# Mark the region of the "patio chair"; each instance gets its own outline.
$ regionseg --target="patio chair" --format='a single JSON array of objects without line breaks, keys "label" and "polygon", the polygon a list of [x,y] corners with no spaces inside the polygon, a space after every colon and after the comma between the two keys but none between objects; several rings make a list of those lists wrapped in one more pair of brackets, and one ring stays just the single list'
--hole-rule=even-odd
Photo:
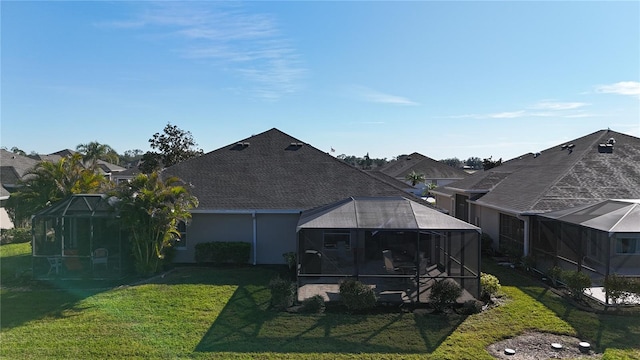
[{"label": "patio chair", "polygon": [[415,271],[415,264],[410,264],[406,263],[400,264],[395,264],[393,258],[391,250],[383,250],[383,257],[386,271],[390,274],[408,274]]},{"label": "patio chair", "polygon": [[91,258],[92,264],[92,270],[94,269],[96,264],[103,264],[107,270],[108,266],[108,250],[105,248],[98,248],[93,251]]},{"label": "patio chair", "polygon": [[58,274],[59,274],[59,269],[62,264],[62,259],[59,257],[53,256],[55,257],[48,257],[47,259],[49,263],[50,267],[49,271],[48,271],[47,275],[50,275],[53,270],[55,269],[55,273]]}]

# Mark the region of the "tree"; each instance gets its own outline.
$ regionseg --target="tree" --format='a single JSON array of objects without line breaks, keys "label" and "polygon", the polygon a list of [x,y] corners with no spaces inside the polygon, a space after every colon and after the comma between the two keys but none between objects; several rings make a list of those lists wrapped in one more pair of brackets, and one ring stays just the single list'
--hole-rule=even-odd
[{"label": "tree", "polygon": [[150,161],[151,162],[140,167],[142,172],[149,173],[162,167],[168,167],[180,162],[203,154],[203,150],[198,148],[190,132],[182,130],[175,125],[168,123],[165,127],[162,133],[155,133],[149,141],[151,148],[159,151],[157,152],[149,151],[143,157],[144,162]]},{"label": "tree", "polygon": [[64,157],[57,162],[41,161],[33,169],[26,172],[23,180],[19,182],[20,186],[18,191],[13,193],[6,204],[14,224],[22,223],[36,212],[72,194],[89,193],[95,193],[109,188],[110,182],[103,176],[97,173],[92,169],[88,169],[83,166],[82,155],[76,154],[69,157]]},{"label": "tree", "polygon": [[119,199],[117,205],[124,227],[129,230],[133,255],[138,273],[145,275],[153,274],[159,271],[167,251],[180,236],[178,228],[179,222],[188,222],[191,217],[189,210],[197,206],[199,200],[191,195],[180,179],[171,177],[163,181],[156,172],[149,174],[141,174],[137,176],[130,182],[121,184],[113,194]]},{"label": "tree", "polygon": [[10,151],[15,154],[18,154],[23,156],[27,156],[26,152],[22,150],[17,147],[13,146]]},{"label": "tree", "polygon": [[462,162],[461,160],[455,157],[453,158],[449,158],[441,160],[439,161],[455,168],[461,168],[463,167]]},{"label": "tree", "polygon": [[477,157],[469,157],[465,162],[466,166],[467,166],[473,169],[478,170],[482,168],[483,164],[483,162],[481,158]]},{"label": "tree", "polygon": [[501,165],[502,163],[502,158],[498,159],[500,160],[493,161],[492,158],[492,157],[488,158],[483,159],[483,170],[488,170]]},{"label": "tree", "polygon": [[425,180],[425,175],[421,173],[417,173],[413,170],[405,176],[405,180],[409,181],[414,188],[418,183],[423,183]]},{"label": "tree", "polygon": [[127,150],[123,153],[125,154],[120,155],[120,163],[121,165],[125,165],[127,164],[141,159],[144,153],[141,149],[133,149],[131,150]]},{"label": "tree", "polygon": [[76,150],[82,154],[82,158],[84,162],[89,164],[91,167],[95,167],[98,160],[101,160],[109,162],[113,164],[117,164],[119,159],[117,153],[110,146],[105,144],[101,144],[95,141],[85,144],[81,144],[77,145]]}]

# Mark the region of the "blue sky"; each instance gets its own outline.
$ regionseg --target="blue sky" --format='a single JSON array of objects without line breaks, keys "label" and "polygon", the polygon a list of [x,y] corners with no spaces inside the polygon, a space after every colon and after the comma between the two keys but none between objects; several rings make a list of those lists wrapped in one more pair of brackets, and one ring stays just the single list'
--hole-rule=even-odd
[{"label": "blue sky", "polygon": [[324,151],[352,155],[390,158],[415,151],[436,159],[477,156],[510,159],[606,128],[640,137],[640,2],[337,2],[98,2],[1,2],[1,147],[18,147],[28,152],[49,153],[92,141],[108,144],[121,153],[130,149],[148,150],[148,139],[169,122],[191,132],[201,148],[210,151],[275,127]]}]

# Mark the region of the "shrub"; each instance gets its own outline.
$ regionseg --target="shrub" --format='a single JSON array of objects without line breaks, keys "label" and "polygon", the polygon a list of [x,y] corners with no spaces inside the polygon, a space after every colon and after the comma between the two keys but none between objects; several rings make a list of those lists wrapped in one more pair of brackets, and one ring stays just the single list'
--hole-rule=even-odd
[{"label": "shrub", "polygon": [[429,297],[432,302],[432,304],[436,310],[440,311],[450,304],[455,303],[456,299],[462,294],[462,290],[458,284],[454,280],[446,279],[441,281],[436,281],[432,288],[431,287],[431,292]]},{"label": "shrub", "polygon": [[494,296],[500,291],[501,287],[498,278],[493,275],[485,273],[481,273],[480,283],[481,285],[481,297],[484,299],[488,299],[492,296]]},{"label": "shrub", "polygon": [[549,278],[554,286],[556,286],[558,281],[561,277],[563,270],[561,267],[557,266],[553,266],[546,271],[546,274]]},{"label": "shrub", "polygon": [[474,300],[468,300],[464,302],[461,313],[469,315],[476,314],[481,312],[484,305],[483,302],[476,300],[472,299]]},{"label": "shrub", "polygon": [[481,245],[482,253],[490,255],[494,254],[493,244],[493,240],[488,234],[484,233],[482,233],[481,238]]},{"label": "shrub", "polygon": [[251,244],[244,242],[209,242],[207,243],[200,243],[195,245],[195,260],[199,263],[205,263],[209,262],[216,263],[226,263],[231,262],[241,264],[247,263],[250,258]]},{"label": "shrub", "polygon": [[0,229],[0,244],[23,243],[29,242],[32,240],[31,229],[29,228],[14,228],[10,229]]},{"label": "shrub", "polygon": [[562,273],[561,278],[565,283],[571,292],[574,298],[579,299],[582,295],[585,289],[591,286],[591,280],[589,276],[583,272],[573,271],[566,271]]},{"label": "shrub", "polygon": [[324,298],[320,295],[315,295],[302,301],[301,311],[305,313],[320,313],[324,312],[325,308],[325,303]]},{"label": "shrub", "polygon": [[288,280],[283,279],[278,276],[274,278],[270,281],[269,286],[271,293],[271,300],[270,304],[274,309],[281,310],[285,309],[289,307],[293,304],[295,292],[295,287],[294,283]]},{"label": "shrub", "polygon": [[371,309],[375,307],[377,300],[375,293],[371,287],[356,280],[352,279],[348,279],[341,282],[339,289],[342,302],[350,311],[361,311]]},{"label": "shrub", "polygon": [[638,279],[611,274],[609,277],[605,279],[604,286],[606,292],[609,298],[615,303],[626,300],[634,296],[640,296],[640,280]]}]

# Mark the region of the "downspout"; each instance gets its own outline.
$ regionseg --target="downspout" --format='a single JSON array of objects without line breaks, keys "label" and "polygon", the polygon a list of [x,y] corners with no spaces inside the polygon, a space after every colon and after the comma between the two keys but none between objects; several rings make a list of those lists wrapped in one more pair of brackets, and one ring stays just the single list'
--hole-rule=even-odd
[{"label": "downspout", "polygon": [[252,238],[253,246],[253,265],[255,266],[257,263],[257,220],[256,211],[252,211],[251,216],[252,214],[253,230],[253,240]]}]

